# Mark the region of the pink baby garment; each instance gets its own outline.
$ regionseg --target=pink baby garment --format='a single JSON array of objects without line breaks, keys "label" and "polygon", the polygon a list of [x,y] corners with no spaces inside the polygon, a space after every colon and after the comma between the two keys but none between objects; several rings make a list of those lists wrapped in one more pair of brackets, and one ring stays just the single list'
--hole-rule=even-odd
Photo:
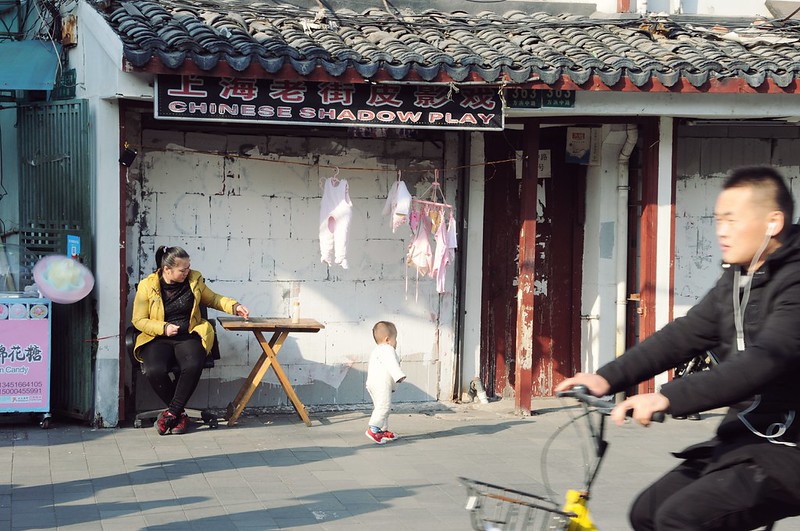
[{"label": "pink baby garment", "polygon": [[[415,291],[415,301],[418,297],[418,285],[420,275],[425,276],[429,275],[431,269],[433,264],[432,259],[432,252],[430,242],[430,220],[426,216],[420,218],[417,228],[418,229],[414,238],[408,249],[406,265],[410,265],[415,267],[417,271],[417,283]],[[406,293],[408,290],[408,268],[406,267]]]},{"label": "pink baby garment", "polygon": [[451,215],[445,231],[445,222],[440,223],[435,236],[436,247],[433,262],[433,267],[431,271],[431,276],[436,279],[436,287],[438,293],[445,293],[445,288],[446,268],[452,261],[454,257],[454,251],[457,247],[456,223],[454,217]]},{"label": "pink baby garment", "polygon": [[352,204],[349,194],[348,184],[346,180],[340,180],[336,184],[333,178],[327,178],[324,183],[320,214],[320,225],[319,229],[320,239],[321,260],[329,266],[333,263],[339,264],[344,269],[348,269],[346,254],[349,224],[352,216]]}]

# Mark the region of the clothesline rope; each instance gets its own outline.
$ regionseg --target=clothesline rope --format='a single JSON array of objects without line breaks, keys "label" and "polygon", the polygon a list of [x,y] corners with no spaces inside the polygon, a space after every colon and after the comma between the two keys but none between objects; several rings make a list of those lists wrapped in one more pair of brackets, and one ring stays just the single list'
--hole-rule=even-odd
[{"label": "clothesline rope", "polygon": [[[366,167],[346,166],[327,164],[320,164],[316,162],[289,161],[269,158],[253,155],[245,155],[237,153],[217,152],[197,150],[150,149],[139,147],[141,151],[183,154],[192,154],[215,155],[227,158],[236,159],[257,160],[263,162],[310,167],[315,167],[327,169],[353,171],[365,171],[374,172],[380,168],[372,167]],[[501,160],[455,166],[442,168],[440,171],[444,173],[476,167],[495,166],[508,163],[517,163],[518,157]],[[420,169],[403,169],[402,171],[406,173],[430,173],[432,168],[424,168]],[[387,171],[394,169],[390,165],[383,168]]]}]

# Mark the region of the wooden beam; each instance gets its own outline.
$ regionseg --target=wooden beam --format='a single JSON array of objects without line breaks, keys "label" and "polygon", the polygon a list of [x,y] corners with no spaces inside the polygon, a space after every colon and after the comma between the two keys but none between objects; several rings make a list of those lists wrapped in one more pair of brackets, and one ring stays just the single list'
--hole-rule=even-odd
[{"label": "wooden beam", "polygon": [[517,324],[515,378],[514,384],[515,394],[515,413],[529,416],[531,410],[534,340],[534,289],[536,246],[536,231],[539,131],[539,121],[531,121],[525,124],[523,144],[524,159],[522,172],[519,245],[519,265],[517,307]]},{"label": "wooden beam", "polygon": [[[659,124],[657,120],[651,120],[643,127],[642,144],[643,168],[641,194],[642,208],[640,224],[640,266],[639,289],[640,296],[639,315],[639,341],[643,341],[656,331],[655,311],[655,296],[656,286],[658,237],[657,233],[658,223],[658,156]],[[639,393],[647,393],[656,391],[654,378],[639,384]]]}]

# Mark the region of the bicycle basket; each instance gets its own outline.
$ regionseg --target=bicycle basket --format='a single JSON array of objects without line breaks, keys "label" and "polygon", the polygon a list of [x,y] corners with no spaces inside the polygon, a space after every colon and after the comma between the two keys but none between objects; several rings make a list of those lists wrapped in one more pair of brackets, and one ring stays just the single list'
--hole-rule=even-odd
[{"label": "bicycle basket", "polygon": [[568,531],[570,520],[576,514],[561,511],[556,504],[545,498],[524,492],[465,478],[458,478],[466,486],[468,498],[465,509],[469,510],[473,529],[477,531],[519,531],[526,530],[549,531]]}]

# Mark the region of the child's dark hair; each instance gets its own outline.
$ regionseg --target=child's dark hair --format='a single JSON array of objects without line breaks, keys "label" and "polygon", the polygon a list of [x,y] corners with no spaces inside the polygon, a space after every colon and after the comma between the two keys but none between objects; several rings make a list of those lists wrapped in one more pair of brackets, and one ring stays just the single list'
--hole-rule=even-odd
[{"label": "child's dark hair", "polygon": [[381,344],[386,338],[393,339],[397,337],[397,330],[394,323],[386,321],[378,321],[373,327],[373,337],[376,343]]},{"label": "child's dark hair", "polygon": [[183,248],[176,246],[171,247],[165,246],[160,246],[156,251],[155,260],[157,269],[161,269],[166,266],[171,268],[176,266],[177,259],[189,259],[189,255]]}]

